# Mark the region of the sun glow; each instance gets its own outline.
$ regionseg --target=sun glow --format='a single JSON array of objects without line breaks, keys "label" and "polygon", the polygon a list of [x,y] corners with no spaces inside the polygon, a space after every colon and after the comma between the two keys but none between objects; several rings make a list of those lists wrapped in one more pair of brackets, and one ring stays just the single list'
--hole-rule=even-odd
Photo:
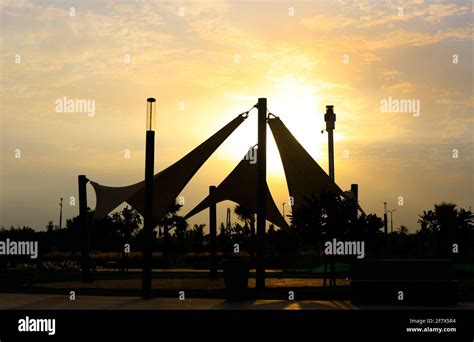
[{"label": "sun glow", "polygon": [[[287,80],[275,84],[274,89],[268,103],[269,111],[280,118],[290,131],[311,156],[316,159],[320,159],[325,154],[326,142],[327,137],[320,132],[325,126],[323,116],[325,108],[323,101],[315,86],[298,80]],[[269,172],[274,172],[281,169],[281,164],[275,143],[272,140],[268,145],[268,155],[267,159]]]},{"label": "sun glow", "polygon": [[[268,111],[281,119],[290,131],[311,156],[321,165],[325,165],[327,157],[327,135],[320,132],[325,128],[324,116],[326,103],[318,92],[318,87],[308,82],[288,77],[278,81],[273,81],[270,90],[260,92],[267,96]],[[218,154],[218,159],[228,161],[237,162],[242,159],[249,149],[257,143],[257,121],[258,117],[257,110],[253,109],[244,123],[227,140]],[[270,177],[282,177],[284,173],[277,147],[269,127],[267,125],[267,172]],[[256,101],[253,97],[251,99],[238,97],[239,102]],[[340,140],[341,136],[335,133],[335,141]]]}]

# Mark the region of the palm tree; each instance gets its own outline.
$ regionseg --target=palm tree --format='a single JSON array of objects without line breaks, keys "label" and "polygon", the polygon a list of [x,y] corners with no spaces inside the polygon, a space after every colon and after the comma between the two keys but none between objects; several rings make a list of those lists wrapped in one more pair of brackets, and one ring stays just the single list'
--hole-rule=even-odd
[{"label": "palm tree", "polygon": [[188,233],[189,239],[190,237],[192,247],[194,252],[201,252],[203,244],[204,238],[204,230],[205,224],[194,224],[192,228]]},{"label": "palm tree", "polygon": [[176,214],[181,208],[183,206],[175,201],[169,208],[165,216],[158,222],[158,226],[163,228],[163,254],[164,268],[167,268],[169,263],[169,227],[175,226],[178,222],[182,221],[182,217]]},{"label": "palm tree", "polygon": [[250,231],[249,247],[251,259],[253,260],[255,256],[255,237],[256,233],[255,228],[255,214],[248,209],[239,205],[235,205],[234,212],[238,217],[240,221],[244,222],[244,232]]},{"label": "palm tree", "polygon": [[433,211],[429,209],[428,213],[427,211],[423,211],[423,215],[419,215],[418,223],[420,223],[420,227],[422,232],[426,231],[431,232],[435,231],[437,228],[434,224],[435,219],[435,215]]},{"label": "palm tree", "polygon": [[466,210],[462,208],[458,210],[458,221],[459,235],[463,238],[472,230],[474,229],[474,216],[471,210]]},{"label": "palm tree", "polygon": [[474,229],[474,216],[470,209],[468,210],[461,208],[458,212],[458,231],[456,236],[457,240],[461,242],[464,245],[462,249],[464,251],[466,251],[467,257],[471,260],[471,256],[473,252],[472,243],[472,239],[471,235]]},{"label": "palm tree", "polygon": [[424,211],[419,220],[421,228],[417,233],[421,236],[425,236],[430,235],[434,243],[436,253],[439,253],[444,256],[448,255],[453,241],[466,241],[470,231],[473,227],[473,215],[470,210],[460,209],[456,209],[456,204],[443,202],[440,204],[434,204],[434,210]]},{"label": "palm tree", "polygon": [[244,226],[250,229],[252,237],[255,236],[255,216],[253,212],[242,206],[238,205],[236,205],[235,209],[234,207],[234,212],[238,217],[240,221],[244,222]]},{"label": "palm tree", "polygon": [[[323,240],[323,237],[328,240],[335,238],[340,239],[352,232],[358,221],[357,215],[355,215],[357,207],[354,199],[347,199],[328,191],[323,191],[317,196],[314,195],[306,199],[306,204],[300,206],[296,208],[290,218],[293,225],[304,241],[309,241],[315,248],[317,253],[319,250],[319,242]],[[335,287],[335,258],[333,254],[330,257],[330,285]],[[327,266],[326,259],[324,259],[325,270],[324,283],[324,287],[326,283],[326,274]]]},{"label": "palm tree", "polygon": [[127,270],[127,259],[128,255],[125,251],[125,244],[130,243],[131,237],[134,231],[138,229],[142,222],[140,214],[134,209],[127,206],[123,209],[121,213],[114,213],[112,216],[112,221],[115,227],[117,232],[120,236],[122,240],[121,252],[122,262],[122,269],[123,271]]},{"label": "palm tree", "polygon": [[409,234],[409,230],[408,229],[405,225],[401,225],[398,229],[398,234],[402,236],[408,235]]},{"label": "palm tree", "polygon": [[177,241],[177,249],[175,257],[175,262],[177,258],[178,253],[181,257],[183,257],[186,251],[186,236],[187,230],[189,225],[186,220],[180,220],[176,223],[175,236],[175,237]]},{"label": "palm tree", "polygon": [[440,252],[442,256],[446,256],[449,254],[450,244],[453,242],[456,231],[457,216],[456,204],[444,202],[438,205],[435,205],[435,210],[434,210],[439,234],[439,238]]}]

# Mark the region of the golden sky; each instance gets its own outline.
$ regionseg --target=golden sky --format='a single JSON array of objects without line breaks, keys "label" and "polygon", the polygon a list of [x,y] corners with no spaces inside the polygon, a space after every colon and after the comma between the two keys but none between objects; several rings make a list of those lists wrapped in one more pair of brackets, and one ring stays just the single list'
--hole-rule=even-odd
[{"label": "golden sky", "polygon": [[[373,1],[242,1],[171,2],[163,1],[68,1],[1,1],[1,123],[0,226],[27,225],[42,229],[50,219],[58,225],[59,197],[65,197],[64,218],[77,215],[78,207],[69,205],[69,196],[77,196],[77,174],[84,174],[100,184],[115,186],[126,185],[143,180],[146,97],[157,97],[156,171],[162,170],[184,155],[240,113],[252,107],[259,97],[267,97],[269,110],[280,118],[321,166],[327,171],[327,135],[323,134],[325,105],[333,104],[337,117],[335,136],[336,182],[344,189],[349,189],[351,183],[359,183],[359,199],[365,211],[383,215],[383,201],[396,210],[394,215],[395,227],[405,224],[413,231],[417,228],[417,215],[440,201],[450,201],[469,208],[473,201],[473,108],[472,3],[468,1]],[[190,210],[206,195],[209,185],[220,183],[256,141],[256,115],[254,111],[201,169],[183,191],[185,202],[182,214]],[[277,206],[289,201],[283,170],[269,129],[268,181]],[[95,114],[57,112],[55,102],[62,98],[95,100]],[[381,111],[381,102],[390,98],[419,101],[421,114]],[[225,209],[230,203],[218,205],[218,223],[225,219]],[[205,212],[190,221],[208,223]],[[95,207],[94,191],[89,187],[89,206]],[[397,205],[400,195],[403,199],[403,206]]]}]

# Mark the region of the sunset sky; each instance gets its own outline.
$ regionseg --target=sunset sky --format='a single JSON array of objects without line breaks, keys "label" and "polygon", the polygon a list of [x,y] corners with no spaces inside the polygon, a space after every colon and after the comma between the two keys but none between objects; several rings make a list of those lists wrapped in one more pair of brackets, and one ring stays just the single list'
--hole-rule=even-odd
[{"label": "sunset sky", "polygon": [[[0,226],[27,225],[43,230],[49,220],[59,221],[59,197],[65,197],[64,220],[78,214],[78,205],[69,205],[69,196],[77,196],[77,175],[82,174],[103,185],[120,186],[142,181],[144,174],[145,114],[147,97],[157,97],[156,146],[156,172],[172,164],[242,112],[252,107],[259,97],[267,97],[269,110],[281,118],[293,134],[322,167],[327,171],[327,135],[323,134],[325,105],[333,105],[337,116],[335,135],[335,180],[345,191],[358,182],[360,203],[366,212],[382,215],[384,200],[394,212],[394,229],[404,224],[413,232],[418,228],[417,215],[444,200],[466,208],[473,205],[473,15],[471,1],[375,1],[256,1],[156,2],[112,1],[97,2],[89,1],[1,1],[1,123]],[[254,110],[247,119],[198,172],[182,193],[185,199],[182,215],[193,208],[208,192],[208,185],[218,185],[256,141],[256,114]],[[289,199],[283,171],[272,135],[268,129],[268,182],[278,208]],[[56,112],[56,100],[65,98],[95,100],[95,115]],[[420,114],[381,111],[381,101],[389,99],[418,100],[421,108]],[[225,220],[225,210],[231,203],[218,205],[218,222]],[[189,221],[207,224],[207,211]],[[95,192],[89,187],[89,207],[95,208]],[[403,199],[403,207],[397,204],[400,195]]]}]

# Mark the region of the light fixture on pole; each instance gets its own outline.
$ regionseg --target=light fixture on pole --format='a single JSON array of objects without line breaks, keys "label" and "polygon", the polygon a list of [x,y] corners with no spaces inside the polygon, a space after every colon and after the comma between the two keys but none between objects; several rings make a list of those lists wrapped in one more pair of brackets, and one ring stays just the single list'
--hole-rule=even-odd
[{"label": "light fixture on pole", "polygon": [[324,119],[326,123],[326,130],[328,133],[328,152],[329,172],[329,176],[332,181],[335,181],[334,158],[334,143],[333,132],[335,128],[336,115],[334,112],[334,105],[326,105],[326,112],[324,116]]},{"label": "light fixture on pole", "polygon": [[156,99],[152,98],[148,98],[147,101],[146,124],[146,144],[145,167],[145,182],[144,229],[143,233],[144,237],[143,260],[142,289],[142,298],[150,298],[152,294],[152,258],[153,236],[154,222],[153,222],[154,172],[155,123]]},{"label": "light fixture on pole", "polygon": [[257,291],[261,291],[265,289],[265,245],[266,223],[266,143],[267,108],[267,98],[259,98],[257,103],[258,113],[258,138],[257,161],[257,220],[256,243],[256,287]]},{"label": "light fixture on pole", "polygon": [[60,205],[59,203],[60,209],[59,225],[59,228],[61,231],[62,227],[62,217],[63,203],[63,199],[61,196],[60,201]]},{"label": "light fixture on pole", "polygon": [[147,101],[147,107],[146,126],[146,130],[149,131],[153,131],[155,130],[155,126],[156,106],[156,99],[154,98],[148,98]]},{"label": "light fixture on pole", "polygon": [[388,210],[388,213],[390,213],[391,227],[391,235],[393,232],[393,212],[394,212],[397,210],[395,209],[391,210]]}]

